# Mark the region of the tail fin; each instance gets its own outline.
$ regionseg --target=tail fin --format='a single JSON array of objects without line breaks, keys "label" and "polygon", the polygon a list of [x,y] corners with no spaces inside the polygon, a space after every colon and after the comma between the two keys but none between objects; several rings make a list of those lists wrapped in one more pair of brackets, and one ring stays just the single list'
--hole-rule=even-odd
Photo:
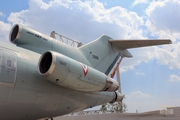
[{"label": "tail fin", "polygon": [[118,52],[114,51],[110,42],[109,43],[109,39],[113,39],[111,37],[104,35],[101,36],[101,37],[96,40],[93,41],[79,48],[88,60],[92,67],[106,74],[107,75],[109,75],[112,70],[117,62],[120,60],[118,59],[122,59],[122,57]]},{"label": "tail fin", "polygon": [[131,53],[126,49],[133,48],[143,47],[150,46],[166,44],[170,44],[172,43],[171,40],[167,39],[157,40],[114,40],[110,37],[105,35],[102,35],[101,37],[96,40],[89,43],[79,48],[87,59],[93,68],[94,68],[102,72],[111,77],[114,77],[115,72],[121,61],[123,57],[132,57]]}]

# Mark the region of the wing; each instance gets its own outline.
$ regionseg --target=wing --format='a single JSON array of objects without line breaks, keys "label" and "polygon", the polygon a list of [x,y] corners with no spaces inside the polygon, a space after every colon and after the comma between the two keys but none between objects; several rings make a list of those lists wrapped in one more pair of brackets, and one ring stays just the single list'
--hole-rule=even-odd
[{"label": "wing", "polygon": [[152,40],[148,40],[150,39],[146,40],[145,39],[143,40],[109,40],[110,44],[111,42],[113,46],[114,45],[121,49],[123,49],[136,48],[141,47],[152,46],[157,45],[168,44],[172,44],[172,41],[168,39],[154,40],[156,39]]}]

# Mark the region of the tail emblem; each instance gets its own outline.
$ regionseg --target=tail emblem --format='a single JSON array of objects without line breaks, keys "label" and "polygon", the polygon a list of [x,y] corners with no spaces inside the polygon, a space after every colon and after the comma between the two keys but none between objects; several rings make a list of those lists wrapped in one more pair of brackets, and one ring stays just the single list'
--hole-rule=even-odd
[{"label": "tail emblem", "polygon": [[114,70],[110,76],[112,78],[113,78],[117,70],[118,69],[120,68],[118,68],[122,60],[122,58],[121,56],[114,69]]},{"label": "tail emblem", "polygon": [[84,64],[80,63],[81,66],[83,70],[84,74],[85,77],[88,72],[88,66]]}]

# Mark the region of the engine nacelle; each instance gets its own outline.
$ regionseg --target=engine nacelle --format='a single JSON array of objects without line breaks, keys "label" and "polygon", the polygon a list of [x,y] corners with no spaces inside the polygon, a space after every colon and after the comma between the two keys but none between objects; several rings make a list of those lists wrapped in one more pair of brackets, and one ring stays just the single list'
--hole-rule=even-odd
[{"label": "engine nacelle", "polygon": [[90,92],[99,91],[116,91],[119,87],[119,83],[111,78],[107,76],[103,73],[95,69],[77,61],[59,53],[52,51],[47,51],[49,52],[45,52],[41,57],[38,64],[39,73],[47,79],[52,82],[61,86],[67,87],[73,89],[81,91],[92,91]]},{"label": "engine nacelle", "polygon": [[59,41],[58,41],[53,38],[43,34],[39,32],[34,30],[27,27],[16,24],[16,25],[13,26],[9,35],[10,42],[11,42],[16,45],[32,51],[40,53],[43,53],[48,50],[52,50],[53,47],[53,50],[58,51],[60,46],[59,45]]}]

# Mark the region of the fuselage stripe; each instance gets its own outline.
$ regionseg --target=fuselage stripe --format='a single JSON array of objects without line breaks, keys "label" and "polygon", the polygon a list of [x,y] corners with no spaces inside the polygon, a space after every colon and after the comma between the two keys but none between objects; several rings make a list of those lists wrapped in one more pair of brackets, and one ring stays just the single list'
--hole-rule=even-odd
[{"label": "fuselage stripe", "polygon": [[120,55],[119,53],[109,67],[105,73],[107,75],[109,75],[110,72],[113,68],[117,61],[120,57]]}]

